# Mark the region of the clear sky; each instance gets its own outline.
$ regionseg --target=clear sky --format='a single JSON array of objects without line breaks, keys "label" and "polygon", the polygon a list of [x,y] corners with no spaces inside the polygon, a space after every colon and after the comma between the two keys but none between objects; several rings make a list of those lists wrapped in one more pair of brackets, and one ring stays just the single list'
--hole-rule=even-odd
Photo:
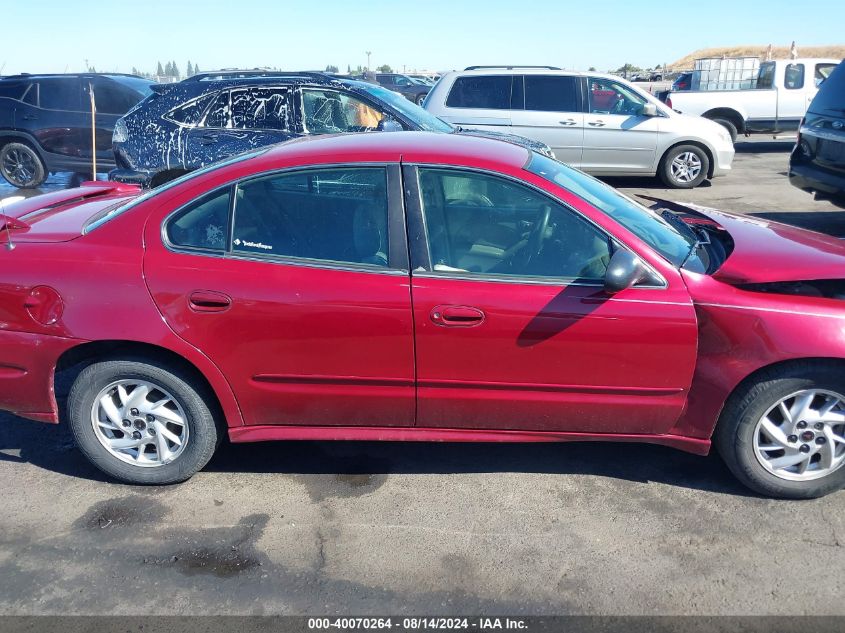
[{"label": "clear sky", "polygon": [[366,50],[372,51],[371,67],[387,63],[396,68],[447,70],[474,64],[545,64],[584,69],[592,65],[603,71],[629,63],[644,67],[673,61],[698,48],[738,44],[787,45],[793,40],[802,45],[845,44],[845,0],[708,0],[701,2],[638,0],[397,0],[297,0],[170,0],[97,1],[83,0],[0,0],[0,74],[27,72],[75,72],[84,71],[86,58],[98,71],[154,71],[157,61],[175,60],[183,73],[189,59],[205,70],[227,67],[271,66],[286,69],[322,69],[329,63],[341,68],[367,64]]}]

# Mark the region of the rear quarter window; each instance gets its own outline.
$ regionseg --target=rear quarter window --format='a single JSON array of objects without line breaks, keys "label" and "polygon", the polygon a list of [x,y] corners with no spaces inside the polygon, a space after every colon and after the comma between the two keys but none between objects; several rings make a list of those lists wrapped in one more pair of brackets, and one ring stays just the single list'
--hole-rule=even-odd
[{"label": "rear quarter window", "polygon": [[845,62],[839,64],[826,80],[822,83],[816,96],[811,103],[809,110],[813,113],[827,115],[837,115],[845,117]]},{"label": "rear quarter window", "polygon": [[510,109],[511,99],[512,77],[508,75],[492,75],[490,76],[468,76],[458,77],[452,86],[446,101],[446,106],[456,108],[499,109],[503,110]]}]

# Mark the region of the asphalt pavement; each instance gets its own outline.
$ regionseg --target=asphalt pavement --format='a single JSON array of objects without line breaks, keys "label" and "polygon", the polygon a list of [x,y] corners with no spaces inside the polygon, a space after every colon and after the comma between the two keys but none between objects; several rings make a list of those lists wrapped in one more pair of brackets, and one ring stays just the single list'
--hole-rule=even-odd
[{"label": "asphalt pavement", "polygon": [[[145,616],[156,614],[457,614],[666,614],[845,615],[845,492],[806,502],[760,499],[737,484],[717,456],[699,457],[656,446],[588,443],[530,445],[319,442],[224,445],[207,468],[185,484],[165,487],[132,487],[109,482],[76,451],[66,429],[0,414],[0,481],[3,485],[0,519],[0,614],[115,614]],[[653,179],[610,179],[622,190],[789,221],[845,237],[845,212],[790,187],[785,178],[789,141],[758,140],[739,143],[734,173],[693,191],[663,191]],[[48,186],[63,186],[59,176]]]}]

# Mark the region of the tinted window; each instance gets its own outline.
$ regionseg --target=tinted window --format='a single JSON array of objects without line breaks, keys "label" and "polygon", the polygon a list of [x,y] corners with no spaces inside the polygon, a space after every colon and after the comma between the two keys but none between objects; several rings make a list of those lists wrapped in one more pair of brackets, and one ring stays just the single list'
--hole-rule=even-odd
[{"label": "tinted window", "polygon": [[8,98],[18,100],[20,100],[23,96],[28,84],[23,82],[0,82],[0,98]]},{"label": "tinted window", "polygon": [[561,112],[574,112],[579,110],[577,100],[577,78],[570,76],[548,76],[526,75],[524,78],[525,110]]},{"label": "tinted window", "polygon": [[758,76],[756,87],[758,89],[771,89],[774,87],[775,71],[776,67],[773,62],[769,62],[761,64]]},{"label": "tinted window", "polygon": [[192,248],[221,251],[225,250],[228,231],[229,204],[230,196],[228,188],[221,192],[216,192],[199,200],[181,211],[168,222],[166,229],[167,238],[173,245]]},{"label": "tinted window", "polygon": [[464,76],[456,79],[451,89],[446,102],[447,107],[464,108],[495,109],[510,109],[512,76]]},{"label": "tinted window", "polygon": [[330,261],[388,266],[386,173],[384,168],[370,168],[317,170],[273,176],[247,182],[237,188],[233,251],[254,254],[294,257]]},{"label": "tinted window", "polygon": [[53,79],[43,79],[38,82],[39,92],[39,104],[41,108],[56,110],[63,110],[78,111],[87,110],[87,105],[83,106],[80,80],[73,78],[57,78]]},{"label": "tinted window", "polygon": [[804,87],[804,78],[805,68],[803,64],[788,64],[785,69],[785,73],[784,84],[786,89],[799,89]]},{"label": "tinted window", "polygon": [[227,127],[229,119],[230,103],[230,91],[222,91],[215,99],[205,119],[204,126],[214,128],[223,128]]},{"label": "tinted window", "polygon": [[289,129],[288,89],[250,87],[250,88],[231,90],[231,119],[229,127],[236,129],[261,129],[284,130]]},{"label": "tinted window", "polygon": [[[117,114],[121,115],[127,112],[139,101],[141,97],[139,93],[127,87],[112,81],[104,80],[97,80],[94,84],[94,92],[97,112],[111,114]],[[85,89],[87,95],[87,85]]]},{"label": "tinted window", "polygon": [[186,125],[194,125],[198,124],[202,117],[204,110],[212,99],[212,95],[206,95],[189,101],[175,108],[166,114],[163,118]]},{"label": "tinted window", "polygon": [[360,100],[346,93],[330,90],[307,89],[302,91],[303,106],[307,131],[313,134],[372,131],[377,129],[385,114]]},{"label": "tinted window", "polygon": [[821,85],[817,94],[810,106],[810,111],[820,114],[837,114],[841,116],[845,115],[845,61],[839,65]]},{"label": "tinted window", "polygon": [[602,280],[611,256],[610,240],[604,234],[573,212],[540,193],[511,181],[483,174],[440,169],[420,169],[423,208],[434,271],[559,278]]},{"label": "tinted window", "polygon": [[590,78],[589,83],[589,113],[629,115],[638,115],[646,101],[630,87],[607,79]]}]

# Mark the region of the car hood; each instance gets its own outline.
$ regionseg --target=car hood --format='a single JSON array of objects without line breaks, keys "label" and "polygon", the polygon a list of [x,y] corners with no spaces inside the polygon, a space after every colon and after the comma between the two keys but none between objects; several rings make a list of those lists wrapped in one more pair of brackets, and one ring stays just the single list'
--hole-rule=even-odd
[{"label": "car hood", "polygon": [[467,135],[484,137],[503,141],[518,145],[550,157],[554,157],[551,149],[547,144],[523,136],[480,129],[459,127],[456,133]]},{"label": "car hood", "polygon": [[708,209],[694,208],[699,212],[725,229],[733,240],[734,246],[726,260],[711,277],[732,284],[746,284],[833,279],[845,279],[845,241],[819,233],[772,221]]}]

